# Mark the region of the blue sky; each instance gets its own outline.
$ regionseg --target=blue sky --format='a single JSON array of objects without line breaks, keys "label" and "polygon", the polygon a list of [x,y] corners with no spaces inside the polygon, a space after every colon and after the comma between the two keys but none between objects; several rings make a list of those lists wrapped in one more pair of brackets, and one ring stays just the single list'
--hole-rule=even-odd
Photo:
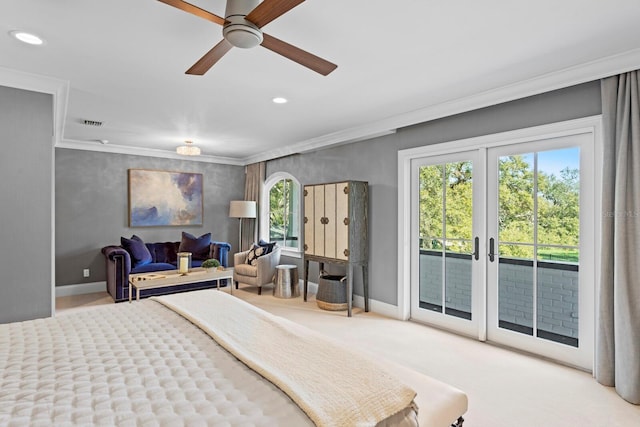
[{"label": "blue sky", "polygon": [[[578,147],[573,147],[571,148],[538,152],[538,170],[546,173],[552,175],[560,176],[560,171],[568,167],[572,169],[579,169],[580,151]],[[521,156],[533,167],[533,154],[528,153]]]},{"label": "blue sky", "polygon": [[564,149],[540,152],[538,154],[538,167],[540,171],[543,171],[549,174],[560,176],[560,171],[568,167],[572,169],[579,169],[580,151],[577,147]]}]

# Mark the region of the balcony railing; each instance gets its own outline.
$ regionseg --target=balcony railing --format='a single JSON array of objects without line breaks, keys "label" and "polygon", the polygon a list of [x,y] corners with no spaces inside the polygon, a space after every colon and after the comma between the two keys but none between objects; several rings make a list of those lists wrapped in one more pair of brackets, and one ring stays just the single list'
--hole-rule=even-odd
[{"label": "balcony railing", "polygon": [[[536,317],[535,332],[538,337],[578,347],[578,282],[579,264],[574,262],[536,261],[537,286],[533,287],[534,273],[534,260],[522,259],[499,257],[498,305],[499,309],[499,327],[531,335],[534,334],[534,312]],[[471,255],[445,252],[445,294],[443,299],[443,251],[420,250],[420,303],[421,307],[443,313],[443,301],[445,313],[453,316],[470,319],[472,315],[471,308]],[[538,289],[534,299],[534,289]],[[534,300],[536,301],[536,310],[534,310]]]}]

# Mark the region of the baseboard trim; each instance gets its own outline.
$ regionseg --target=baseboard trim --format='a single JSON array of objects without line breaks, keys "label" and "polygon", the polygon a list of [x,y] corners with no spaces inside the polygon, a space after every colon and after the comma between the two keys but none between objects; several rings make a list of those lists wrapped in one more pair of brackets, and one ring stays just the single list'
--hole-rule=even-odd
[{"label": "baseboard trim", "polygon": [[58,286],[55,287],[55,298],[61,297],[101,292],[106,292],[106,281],[96,282]]},{"label": "baseboard trim", "polygon": [[[91,293],[104,292],[106,289],[106,282],[97,282],[56,286],[55,293],[56,298],[61,297],[86,294]],[[370,299],[370,311],[384,316],[396,319],[400,319],[397,306],[376,300]],[[355,295],[353,303],[355,307],[364,308],[364,296]],[[318,283],[308,281],[308,293],[316,295],[318,288]],[[303,281],[300,279],[299,284],[300,290],[303,291]]]}]

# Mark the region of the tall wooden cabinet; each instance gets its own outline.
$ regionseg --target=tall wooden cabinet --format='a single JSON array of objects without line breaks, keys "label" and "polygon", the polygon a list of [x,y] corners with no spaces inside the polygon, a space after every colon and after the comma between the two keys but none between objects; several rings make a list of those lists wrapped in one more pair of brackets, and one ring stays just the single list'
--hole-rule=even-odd
[{"label": "tall wooden cabinet", "polygon": [[324,268],[324,263],[344,264],[348,266],[347,279],[348,315],[351,316],[353,290],[353,277],[354,267],[362,267],[362,272],[365,306],[365,311],[369,311],[368,290],[368,218],[368,183],[360,181],[344,181],[344,182],[309,185],[304,186],[304,301],[307,297],[309,262],[314,260],[320,264],[320,270]]}]

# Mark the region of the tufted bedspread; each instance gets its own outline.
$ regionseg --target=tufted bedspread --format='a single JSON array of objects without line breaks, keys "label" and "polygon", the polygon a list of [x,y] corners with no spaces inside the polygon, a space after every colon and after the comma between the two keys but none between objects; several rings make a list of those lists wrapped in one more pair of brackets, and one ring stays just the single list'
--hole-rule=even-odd
[{"label": "tufted bedspread", "polygon": [[[61,315],[57,317],[0,325],[0,425],[18,426],[31,425],[121,425],[178,426],[182,425],[249,426],[302,426],[314,424],[300,408],[280,389],[249,368],[216,343],[211,337],[182,316],[153,300],[146,300],[135,304],[118,304]],[[412,409],[408,412],[388,420],[383,424],[393,425],[415,420]]]}]

